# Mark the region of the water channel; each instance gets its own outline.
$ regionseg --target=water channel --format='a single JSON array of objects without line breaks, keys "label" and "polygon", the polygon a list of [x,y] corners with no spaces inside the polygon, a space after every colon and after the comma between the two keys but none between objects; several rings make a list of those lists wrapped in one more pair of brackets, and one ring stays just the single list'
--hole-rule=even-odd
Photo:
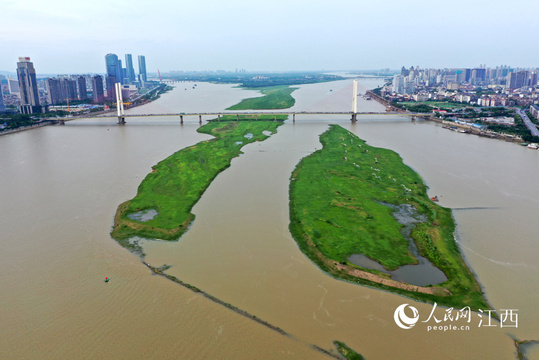
[{"label": "water channel", "polygon": [[[155,266],[172,265],[166,272],[288,331],[293,337],[283,336],[161,277],[152,275],[139,258],[117,245],[108,235],[117,205],[132,197],[151,166],[176,151],[208,137],[197,133],[198,119],[188,119],[183,126],[174,118],[130,118],[123,128],[110,119],[80,119],[64,126],[46,127],[0,137],[0,326],[0,359],[41,358],[70,358],[295,359],[328,358],[309,345],[331,349],[333,340],[343,341],[369,359],[411,358],[480,359],[513,359],[516,352],[510,335],[520,339],[538,339],[539,268],[537,264],[539,223],[534,219],[539,206],[538,170],[539,153],[513,144],[447,131],[435,123],[383,116],[360,117],[354,125],[347,118],[297,117],[295,123],[289,121],[264,142],[247,145],[238,159],[213,182],[194,209],[197,218],[188,232],[177,242],[144,241],[147,262]],[[299,160],[321,146],[317,138],[330,123],[339,123],[373,145],[394,149],[420,174],[443,206],[454,208],[462,250],[494,309],[518,309],[519,328],[477,327],[477,320],[468,331],[426,332],[425,327],[403,330],[394,325],[393,312],[402,303],[412,304],[422,315],[430,313],[432,306],[383,291],[335,280],[324,274],[300,252],[288,231],[288,177]],[[199,83],[196,88],[181,85],[155,102],[129,111],[136,113],[219,111],[257,93],[223,85]],[[351,80],[302,86],[294,93],[297,110],[348,111],[350,107]],[[377,102],[360,99],[359,108],[364,111],[384,110]],[[530,359],[539,351],[530,347]],[[362,86],[373,87],[373,82],[363,81]]]}]

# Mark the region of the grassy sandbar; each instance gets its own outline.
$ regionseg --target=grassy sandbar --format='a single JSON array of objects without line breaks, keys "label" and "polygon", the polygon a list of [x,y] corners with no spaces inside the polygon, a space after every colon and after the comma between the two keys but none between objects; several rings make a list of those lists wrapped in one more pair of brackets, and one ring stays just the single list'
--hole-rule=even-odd
[{"label": "grassy sandbar", "polygon": [[[168,240],[176,240],[186,231],[195,217],[191,210],[215,177],[222,171],[229,167],[232,159],[240,155],[242,147],[249,143],[265,140],[268,136],[263,133],[267,131],[274,133],[282,121],[268,121],[259,116],[260,121],[213,121],[199,128],[198,132],[214,135],[214,139],[203,141],[195,145],[179,151],[155,165],[140,185],[136,196],[120,205],[115,216],[113,229],[111,235],[125,247],[141,252],[140,246],[128,240],[133,237]],[[138,221],[128,218],[130,214],[140,213],[149,210],[157,210],[157,216],[147,221]]]},{"label": "grassy sandbar", "polygon": [[284,109],[292,107],[295,103],[295,99],[291,95],[292,92],[297,89],[285,85],[275,86],[251,89],[259,91],[265,96],[245,99],[239,103],[228,108],[227,110],[247,110],[252,109],[252,110],[275,109]]},{"label": "grassy sandbar", "polygon": [[[489,308],[484,299],[480,287],[471,272],[465,264],[454,238],[455,225],[450,209],[440,207],[428,198],[427,189],[419,175],[403,163],[399,155],[391,150],[371,147],[353,134],[339,126],[331,125],[330,129],[319,138],[324,147],[302,160],[292,174],[290,188],[290,230],[302,251],[322,269],[335,277],[378,287],[403,294],[419,300],[436,301],[441,304],[460,307],[468,305],[475,309]],[[362,254],[391,270],[407,264],[414,264],[418,261],[409,250],[408,242],[400,232],[402,227],[392,215],[392,209],[382,203],[397,205],[406,204],[412,205],[418,213],[426,216],[427,220],[419,224],[412,230],[411,235],[420,253],[447,276],[448,280],[439,285],[423,287],[407,284],[390,279],[389,275],[359,267],[347,261],[348,257],[354,254]]]}]

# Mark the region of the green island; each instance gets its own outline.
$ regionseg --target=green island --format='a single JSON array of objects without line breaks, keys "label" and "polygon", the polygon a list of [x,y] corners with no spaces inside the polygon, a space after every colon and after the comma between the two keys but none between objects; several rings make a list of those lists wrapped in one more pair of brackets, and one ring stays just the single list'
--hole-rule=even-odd
[{"label": "green island", "polygon": [[[244,145],[265,139],[283,123],[285,116],[277,117],[275,122],[275,116],[259,116],[257,121],[250,121],[250,116],[242,116],[238,122],[235,117],[227,116],[218,121],[211,121],[198,129],[197,132],[213,135],[214,139],[203,141],[175,153],[152,167],[152,172],[147,175],[140,185],[134,198],[123,203],[118,207],[111,236],[123,246],[139,254],[144,255],[135,237],[152,239],[177,240],[188,228],[195,218],[191,210],[215,177],[221,172],[230,166],[232,158],[239,156]],[[144,217],[153,213],[148,219]]]},{"label": "green island", "polygon": [[251,110],[274,109],[284,109],[292,107],[295,103],[295,99],[290,94],[298,88],[292,88],[286,85],[282,85],[278,86],[274,86],[255,88],[244,88],[247,90],[256,90],[261,92],[264,96],[261,97],[249,98],[243,100],[239,103],[226,109],[229,110]]},{"label": "green island", "polygon": [[[290,188],[290,231],[302,251],[323,270],[334,277],[395,292],[418,300],[458,307],[469,306],[473,309],[489,309],[480,287],[470,269],[466,266],[454,237],[455,224],[450,210],[434,203],[427,195],[427,189],[419,175],[403,163],[399,155],[393,151],[370,146],[353,134],[337,125],[331,125],[329,130],[320,136],[323,148],[301,160],[291,175]],[[445,274],[448,280],[438,285],[419,286],[393,280],[387,273],[358,266],[348,260],[353,254],[361,254],[390,270],[409,264],[417,264],[418,260],[410,251],[408,242],[400,231],[404,226],[393,217],[394,207],[404,205],[412,206],[419,216],[423,216],[424,220],[417,223],[410,233],[419,253]]]}]

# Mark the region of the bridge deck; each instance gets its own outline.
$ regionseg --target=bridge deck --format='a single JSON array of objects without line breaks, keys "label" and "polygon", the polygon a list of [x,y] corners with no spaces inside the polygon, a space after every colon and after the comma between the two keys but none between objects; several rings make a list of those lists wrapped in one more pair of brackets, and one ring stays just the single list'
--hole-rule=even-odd
[{"label": "bridge deck", "polygon": [[[181,117],[200,116],[223,116],[230,115],[234,116],[247,115],[253,115],[257,116],[264,115],[293,115],[291,116],[300,115],[346,115],[351,116],[355,114],[352,112],[339,112],[301,111],[294,112],[288,111],[243,111],[237,112],[206,112],[184,113],[164,113],[142,114],[124,114],[123,117],[149,117],[172,116]],[[420,115],[424,116],[430,114],[418,113],[394,112],[358,112],[354,115],[393,115],[416,116]],[[106,115],[99,115],[94,117],[107,118],[112,118],[119,117],[116,115],[108,114]]]}]

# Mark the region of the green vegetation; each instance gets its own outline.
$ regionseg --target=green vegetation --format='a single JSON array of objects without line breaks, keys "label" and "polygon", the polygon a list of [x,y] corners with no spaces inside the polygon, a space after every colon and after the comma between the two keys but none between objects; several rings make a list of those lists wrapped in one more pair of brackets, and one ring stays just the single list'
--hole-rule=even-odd
[{"label": "green vegetation", "polygon": [[469,104],[464,104],[459,102],[439,101],[428,101],[424,102],[419,102],[419,104],[423,104],[432,106],[432,107],[449,110],[457,108],[463,108],[469,106]]},{"label": "green vegetation", "polygon": [[338,350],[340,354],[344,356],[346,359],[351,360],[364,360],[365,358],[361,355],[352,349],[348,347],[345,343],[338,341],[334,341],[334,343]]},{"label": "green vegetation", "polygon": [[236,84],[241,84],[242,87],[251,88],[255,88],[282,85],[289,85],[308,84],[346,79],[336,75],[326,74],[322,72],[285,72],[281,73],[269,72],[232,72],[220,71],[218,72],[173,72],[162,75],[168,79],[172,79],[180,81],[197,81]]},{"label": "green vegetation", "polygon": [[412,112],[425,113],[430,113],[436,108],[425,104],[417,103],[410,103],[406,102],[408,103],[395,103],[393,104],[394,106],[408,110]]},{"label": "green vegetation", "polygon": [[[115,216],[114,226],[111,235],[123,246],[141,254],[141,248],[129,239],[136,236],[143,238],[171,240],[176,240],[186,231],[195,217],[190,211],[216,176],[230,166],[232,158],[239,156],[244,145],[257,141],[261,141],[269,137],[262,132],[268,131],[274,133],[282,121],[267,121],[268,117],[264,118],[260,117],[262,121],[212,121],[198,129],[198,132],[214,135],[214,139],[203,141],[195,145],[179,151],[154,166],[152,171],[140,184],[136,197],[120,205]],[[157,217],[143,222],[130,219],[129,215],[150,210],[157,210]]]},{"label": "green vegetation", "polygon": [[459,108],[463,108],[469,106],[468,104],[464,104],[456,102],[440,101],[426,101],[424,102],[404,102],[394,103],[393,105],[397,107],[409,110],[413,112],[421,112],[428,113],[435,109],[449,110],[453,110]]},{"label": "green vegetation", "polygon": [[[427,189],[419,175],[403,163],[399,155],[392,151],[369,146],[362,140],[339,126],[333,125],[319,138],[324,147],[302,160],[292,174],[290,188],[290,230],[302,251],[323,270],[336,277],[393,291],[424,301],[432,301],[451,306],[469,306],[475,309],[489,308],[482,295],[481,289],[463,260],[453,235],[455,228],[451,210],[437,205],[428,198]],[[387,276],[376,271],[360,268],[348,262],[347,258],[354,254],[362,254],[380,263],[388,270],[395,269],[403,265],[416,263],[417,259],[409,252],[408,243],[400,231],[402,227],[393,216],[393,210],[382,203],[397,205],[406,204],[414,206],[418,214],[426,216],[427,220],[419,224],[410,232],[421,255],[427,258],[447,276],[448,280],[442,284],[423,288],[387,280]]]},{"label": "green vegetation", "polygon": [[499,133],[504,133],[519,136],[526,142],[539,142],[539,137],[531,135],[530,130],[527,128],[519,114],[514,114],[515,124],[514,126],[510,126],[488,123],[477,119],[477,123],[487,126],[487,129]]},{"label": "green vegetation", "polygon": [[0,115],[0,124],[5,126],[4,130],[9,130],[19,128],[19,127],[35,125],[37,120],[31,118],[29,115],[21,114],[10,114],[8,115]]},{"label": "green vegetation", "polygon": [[292,107],[295,103],[295,99],[291,95],[292,92],[298,88],[291,88],[287,86],[272,86],[274,87],[255,88],[265,96],[245,99],[239,103],[228,108],[227,110],[242,110],[253,109],[257,110],[262,109],[284,109]]}]

